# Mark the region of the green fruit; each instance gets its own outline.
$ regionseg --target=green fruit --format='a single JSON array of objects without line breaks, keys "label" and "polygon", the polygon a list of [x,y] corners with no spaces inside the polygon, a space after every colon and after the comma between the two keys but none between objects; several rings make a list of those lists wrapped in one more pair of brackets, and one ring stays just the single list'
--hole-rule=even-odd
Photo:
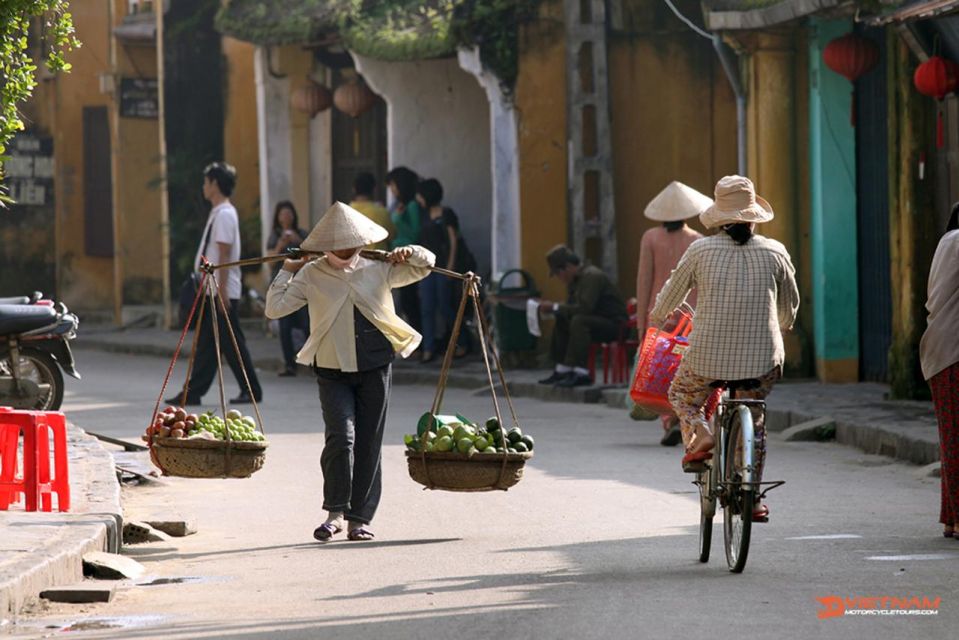
[{"label": "green fruit", "polygon": [[435,450],[435,446],[433,441],[428,441],[425,446],[425,451],[430,452],[434,451]]},{"label": "green fruit", "polygon": [[517,453],[517,451],[515,448],[511,447],[510,446],[507,450],[508,453]]},{"label": "green fruit", "polygon": [[453,448],[453,439],[449,436],[441,436],[436,439],[433,444],[434,448],[434,451],[443,452],[450,452]]},{"label": "green fruit", "polygon": [[486,419],[485,426],[488,431],[499,431],[501,428],[498,418],[494,416]]},{"label": "green fruit", "polygon": [[485,451],[489,446],[489,444],[485,437],[477,436],[473,441],[475,448],[480,452]]},{"label": "green fruit", "polygon": [[468,453],[470,449],[474,447],[473,441],[470,437],[465,437],[457,440],[457,450],[461,453]]},{"label": "green fruit", "polygon": [[523,436],[522,430],[518,427],[512,427],[507,434],[507,437],[510,442],[515,444],[521,440]]},{"label": "green fruit", "polygon": [[437,430],[436,434],[440,437],[447,436],[452,437],[454,432],[454,431],[451,427],[447,425],[443,425]]},{"label": "green fruit", "polygon": [[457,442],[462,439],[467,438],[471,438],[474,434],[466,427],[461,425],[455,429],[453,433],[453,437]]},{"label": "green fruit", "polygon": [[519,442],[515,444],[515,448],[516,452],[520,452],[521,453],[530,451],[526,444],[522,442]]},{"label": "green fruit", "polygon": [[403,437],[404,444],[409,445],[416,439],[413,435],[409,434],[405,434]]},{"label": "green fruit", "polygon": [[234,420],[242,418],[242,414],[239,410],[234,409],[227,411],[226,418],[229,419],[234,419]]},{"label": "green fruit", "polygon": [[524,435],[521,439],[521,443],[526,445],[528,451],[532,451],[534,447],[534,439],[529,435]]},{"label": "green fruit", "polygon": [[408,446],[411,450],[417,452],[421,450],[420,440],[414,439]]},{"label": "green fruit", "polygon": [[252,429],[255,429],[257,426],[255,421],[253,417],[249,416],[245,416],[240,420]]}]

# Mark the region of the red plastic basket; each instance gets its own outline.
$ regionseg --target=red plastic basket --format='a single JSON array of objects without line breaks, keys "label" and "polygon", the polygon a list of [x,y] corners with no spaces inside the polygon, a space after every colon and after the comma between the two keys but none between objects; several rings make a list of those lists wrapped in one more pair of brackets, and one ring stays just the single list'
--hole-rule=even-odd
[{"label": "red plastic basket", "polygon": [[689,345],[687,337],[692,329],[692,318],[687,314],[680,311],[678,323],[672,331],[667,331],[651,326],[646,332],[640,351],[639,360],[630,390],[630,396],[636,404],[648,410],[661,414],[672,414],[673,410],[668,399],[668,391],[684,353]]}]

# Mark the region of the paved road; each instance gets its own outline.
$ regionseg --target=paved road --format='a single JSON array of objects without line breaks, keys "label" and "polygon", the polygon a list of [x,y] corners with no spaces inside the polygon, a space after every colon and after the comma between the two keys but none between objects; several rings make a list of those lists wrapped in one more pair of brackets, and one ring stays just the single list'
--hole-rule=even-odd
[{"label": "paved road", "polygon": [[[321,425],[314,383],[305,377],[281,380],[267,374],[264,413],[271,445],[266,467],[251,479],[232,481],[171,479],[166,487],[136,487],[126,491],[128,517],[170,508],[196,514],[201,532],[169,543],[127,547],[128,554],[144,563],[152,577],[200,579],[161,586],[123,586],[112,604],[83,607],[51,606],[22,620],[15,633],[38,634],[44,625],[124,626],[79,634],[83,637],[194,639],[428,638],[455,634],[460,638],[637,638],[641,637],[952,638],[959,619],[959,543],[939,536],[937,483],[916,478],[913,468],[832,444],[770,442],[769,475],[789,482],[771,496],[772,523],[756,526],[747,572],[737,576],[726,571],[718,525],[712,563],[697,563],[698,506],[689,477],[680,472],[677,451],[660,448],[655,423],[632,423],[619,412],[601,406],[518,400],[523,427],[537,438],[537,454],[522,482],[508,493],[460,494],[423,491],[407,477],[400,441],[432,399],[431,388],[396,386],[384,454],[385,494],[375,525],[376,542],[317,545],[310,536],[319,519]],[[83,382],[70,382],[66,409],[75,421],[91,430],[134,438],[147,419],[165,364],[161,359],[78,351]],[[817,618],[817,596],[940,596],[939,616]],[[445,405],[479,419],[491,413],[486,397],[450,390]]]}]

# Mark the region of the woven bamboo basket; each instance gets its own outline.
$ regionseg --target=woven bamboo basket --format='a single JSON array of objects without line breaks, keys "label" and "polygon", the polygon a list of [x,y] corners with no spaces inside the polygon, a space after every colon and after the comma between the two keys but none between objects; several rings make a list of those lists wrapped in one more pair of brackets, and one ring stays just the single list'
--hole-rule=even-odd
[{"label": "woven bamboo basket", "polygon": [[152,441],[151,456],[156,464],[163,470],[165,475],[195,478],[247,478],[263,467],[268,442],[210,440],[202,438],[181,439],[177,438],[159,438]]},{"label": "woven bamboo basket", "polygon": [[[506,490],[515,485],[522,479],[525,462],[533,457],[533,452],[498,454],[475,454],[469,457],[465,454],[449,452],[422,452],[406,451],[410,477],[419,484],[431,489],[462,492],[474,492],[498,490]],[[506,459],[504,466],[504,454]]]}]

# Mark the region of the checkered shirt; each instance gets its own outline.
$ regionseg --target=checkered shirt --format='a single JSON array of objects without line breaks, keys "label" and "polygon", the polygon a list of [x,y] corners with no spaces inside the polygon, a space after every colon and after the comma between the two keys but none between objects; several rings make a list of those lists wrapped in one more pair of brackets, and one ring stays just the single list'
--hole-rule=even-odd
[{"label": "checkered shirt", "polygon": [[689,347],[684,356],[684,365],[697,375],[714,379],[740,379],[760,377],[785,361],[782,332],[792,328],[799,305],[799,295],[795,279],[795,270],[785,246],[775,240],[756,235],[744,245],[737,245],[725,232],[695,241],[685,253],[658,295],[649,320],[660,326],[672,311],[682,303],[691,289],[696,288],[698,297]]}]

